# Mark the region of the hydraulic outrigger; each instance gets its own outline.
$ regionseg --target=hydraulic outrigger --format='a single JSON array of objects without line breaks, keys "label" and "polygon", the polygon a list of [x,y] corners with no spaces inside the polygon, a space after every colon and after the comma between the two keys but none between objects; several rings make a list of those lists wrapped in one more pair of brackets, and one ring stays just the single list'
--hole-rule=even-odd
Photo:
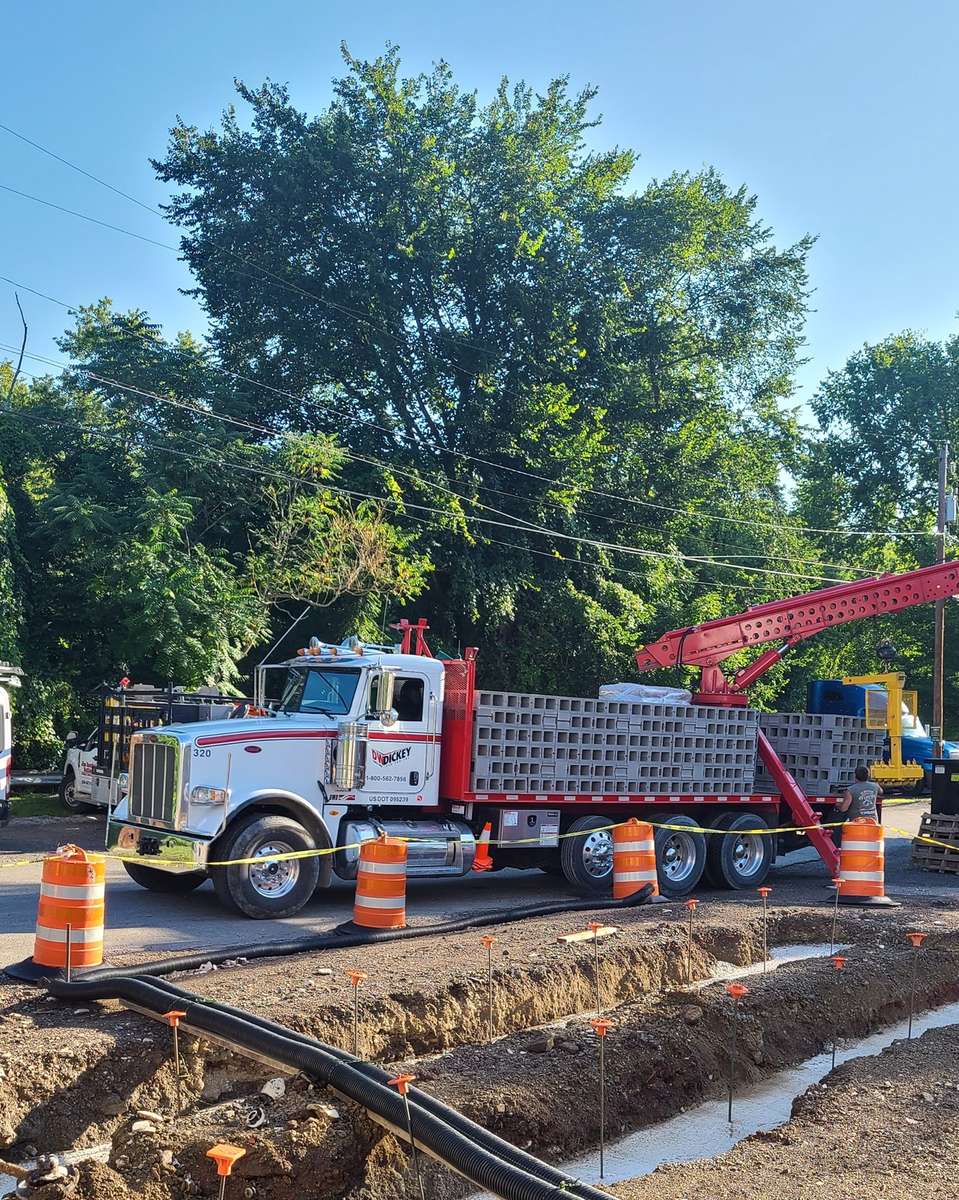
[{"label": "hydraulic outrigger", "polygon": [[[672,631],[636,651],[636,664],[641,672],[667,667],[694,666],[700,669],[700,686],[694,697],[697,703],[732,706],[748,704],[747,689],[797,644],[828,628],[949,597],[959,593],[959,564],[953,562],[843,584],[752,607],[739,614]],[[802,790],[784,766],[761,730],[757,750],[799,825],[806,826],[809,838],[833,876],[838,872],[838,850]],[[738,652],[771,642],[780,643],[762,652],[752,663],[728,678],[720,665]]]}]

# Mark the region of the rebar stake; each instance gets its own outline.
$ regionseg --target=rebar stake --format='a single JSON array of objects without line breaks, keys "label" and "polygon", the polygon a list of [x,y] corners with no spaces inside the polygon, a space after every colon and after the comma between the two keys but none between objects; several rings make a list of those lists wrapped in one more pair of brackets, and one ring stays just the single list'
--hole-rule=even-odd
[{"label": "rebar stake", "polygon": [[404,1102],[408,1136],[411,1149],[415,1180],[420,1200],[425,1200],[423,1184],[419,1169],[418,1156],[415,1140],[413,1134],[411,1112],[408,1095],[410,1083],[414,1081],[415,1075],[399,1075],[389,1081],[389,1085],[397,1088]]},{"label": "rebar stake", "polygon": [[917,969],[919,952],[922,945],[927,936],[925,932],[910,932],[905,935],[913,947],[910,992],[907,1041],[912,1039]]},{"label": "rebar stake", "polygon": [[598,932],[604,927],[602,922],[592,921],[586,926],[593,934],[595,995],[596,1001],[596,1018],[600,1018],[602,1013],[601,994],[599,948]]},{"label": "rebar stake", "polygon": [[[835,1070],[838,1034],[838,1025],[834,1023],[834,1033],[832,1041],[831,1070]],[[843,955],[837,954],[832,955],[832,961],[837,974],[845,966],[847,959]]]},{"label": "rebar stake", "polygon": [[698,903],[696,898],[691,897],[685,901],[685,907],[689,914],[687,932],[686,963],[686,978],[687,986],[692,985],[692,955],[693,933],[693,916]]},{"label": "rebar stake", "polygon": [[358,1057],[358,989],[360,982],[367,978],[367,973],[353,968],[347,974],[353,988],[352,1007],[352,1050],[354,1057]]},{"label": "rebar stake", "polygon": [[598,1042],[599,1066],[599,1123],[600,1131],[599,1154],[599,1179],[604,1179],[605,1165],[604,1161],[605,1151],[605,1124],[606,1120],[605,1111],[605,1039],[608,1031],[615,1026],[615,1022],[599,1017],[590,1021],[597,1036]]},{"label": "rebar stake", "polygon": [[181,1069],[179,1046],[178,1027],[180,1022],[187,1014],[182,1010],[171,1010],[163,1015],[172,1029],[173,1041],[175,1073],[176,1107],[177,1115],[183,1111],[182,1094]]},{"label": "rebar stake", "polygon": [[763,885],[757,889],[762,901],[763,914],[762,919],[762,934],[763,974],[767,973],[768,959],[768,897],[772,890],[770,886]]},{"label": "rebar stake", "polygon": [[740,1005],[741,999],[749,993],[749,989],[743,984],[732,982],[726,985],[726,990],[734,1002],[734,1007],[730,1047],[728,1087],[728,1122],[732,1125],[733,1117],[733,1108],[735,1069],[735,1062],[737,1050],[737,1039]]},{"label": "rebar stake", "polygon": [[496,939],[493,935],[482,935],[481,940],[487,952],[487,1039],[490,1044],[493,1039],[493,982],[492,947]]},{"label": "rebar stake", "polygon": [[831,931],[830,955],[835,954],[836,944],[836,934],[840,896],[842,881],[840,877],[835,877],[831,880],[835,890]]}]

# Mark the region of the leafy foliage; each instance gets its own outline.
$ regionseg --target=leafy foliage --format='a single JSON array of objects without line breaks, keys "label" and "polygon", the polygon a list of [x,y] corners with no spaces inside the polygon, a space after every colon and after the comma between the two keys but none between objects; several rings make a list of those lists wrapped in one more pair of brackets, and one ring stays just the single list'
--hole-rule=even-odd
[{"label": "leafy foliage", "polygon": [[[574,94],[561,77],[539,94],[504,80],[487,103],[459,87],[446,63],[417,78],[404,78],[397,49],[369,62],[350,56],[325,111],[302,113],[282,85],[238,86],[239,101],[213,130],[178,121],[156,173],[176,190],[168,207],[212,329],[207,345],[184,333],[167,345],[145,311],[116,314],[107,300],[82,311],[61,344],[74,366],[59,379],[18,385],[0,429],[0,464],[10,512],[0,507],[0,612],[12,654],[18,645],[31,680],[21,703],[20,736],[39,761],[101,682],[120,673],[182,683],[241,683],[247,667],[307,608],[323,636],[375,635],[414,598],[446,649],[478,644],[487,685],[580,692],[633,672],[632,647],[662,632],[872,570],[900,569],[929,559],[929,540],[846,536],[855,528],[920,529],[929,526],[933,447],[956,422],[955,343],[936,346],[908,333],[863,351],[824,383],[814,403],[822,434],[806,437],[789,406],[808,296],[807,239],[783,248],[760,219],[756,198],[708,169],[629,186],[638,161],[628,148],[594,149],[593,91]],[[808,678],[871,668],[878,634],[894,624],[905,659],[921,678],[928,659],[930,614],[920,610],[892,621],[835,630],[804,646],[751,691],[754,702],[802,704]],[[787,472],[796,479],[795,499],[783,493]]]},{"label": "leafy foliage", "polygon": [[[629,670],[629,648],[676,610],[704,585],[730,605],[738,574],[728,567],[689,570],[674,553],[794,553],[795,538],[781,529],[780,469],[795,453],[796,425],[780,408],[797,355],[806,295],[805,242],[777,250],[745,189],[730,190],[712,170],[654,182],[638,195],[625,191],[636,157],[625,150],[589,151],[591,91],[572,96],[564,79],[554,80],[542,95],[504,81],[488,105],[458,87],[445,63],[414,79],[403,78],[396,50],[370,63],[350,57],[329,109],[314,117],[298,111],[280,85],[237,86],[250,120],[229,109],[218,131],[178,124],[157,173],[181,188],[169,207],[213,327],[212,344],[229,369],[275,390],[259,394],[261,417],[271,426],[333,431],[352,448],[351,479],[404,503],[406,519],[427,526],[419,539],[435,566],[422,601],[447,645],[496,641],[501,649],[485,658],[484,676],[502,685],[551,660],[549,616],[562,603],[565,645],[591,646],[597,624],[615,628],[617,674]],[[534,672],[543,685],[560,683],[545,666]],[[730,517],[719,524],[696,511],[705,508]],[[616,548],[642,546],[647,557]]]}]

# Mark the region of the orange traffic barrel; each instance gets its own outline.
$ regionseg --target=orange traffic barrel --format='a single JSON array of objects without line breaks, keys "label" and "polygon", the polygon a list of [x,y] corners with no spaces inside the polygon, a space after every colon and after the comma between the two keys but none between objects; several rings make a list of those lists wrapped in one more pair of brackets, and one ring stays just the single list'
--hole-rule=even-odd
[{"label": "orange traffic barrel", "polygon": [[888,906],[894,903],[884,894],[884,829],[874,818],[862,817],[845,822],[842,827],[839,879],[839,903],[876,906]]},{"label": "orange traffic barrel", "polygon": [[397,929],[406,927],[405,901],[407,862],[407,845],[405,840],[384,836],[364,842],[360,851],[353,919],[356,925],[376,929]]},{"label": "orange traffic barrel", "polygon": [[33,958],[5,969],[18,978],[36,979],[64,974],[69,963],[71,971],[100,965],[103,961],[105,884],[105,856],[68,844],[45,858],[43,863]]},{"label": "orange traffic barrel", "polygon": [[635,818],[630,819],[613,827],[613,899],[624,899],[632,895],[648,884],[652,885],[652,896],[659,895],[654,832],[652,826]]}]

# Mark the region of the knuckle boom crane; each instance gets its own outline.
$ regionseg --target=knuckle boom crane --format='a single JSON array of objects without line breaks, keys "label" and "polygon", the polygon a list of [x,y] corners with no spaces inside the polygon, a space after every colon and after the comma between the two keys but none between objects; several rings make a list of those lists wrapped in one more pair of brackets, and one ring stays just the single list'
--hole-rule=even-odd
[{"label": "knuckle boom crane", "polygon": [[[794,646],[828,628],[946,598],[959,593],[959,564],[947,562],[902,573],[869,578],[754,606],[740,613],[675,630],[636,650],[636,662],[639,672],[690,665],[699,668],[700,680],[694,699],[697,703],[730,706],[746,706],[748,688],[781,659]],[[783,764],[760,729],[758,751],[798,824],[809,825],[808,837],[834,875],[838,868],[838,851],[803,792]],[[779,643],[762,651],[754,661],[728,677],[721,666],[729,658],[752,647],[766,646],[770,642]]]}]

